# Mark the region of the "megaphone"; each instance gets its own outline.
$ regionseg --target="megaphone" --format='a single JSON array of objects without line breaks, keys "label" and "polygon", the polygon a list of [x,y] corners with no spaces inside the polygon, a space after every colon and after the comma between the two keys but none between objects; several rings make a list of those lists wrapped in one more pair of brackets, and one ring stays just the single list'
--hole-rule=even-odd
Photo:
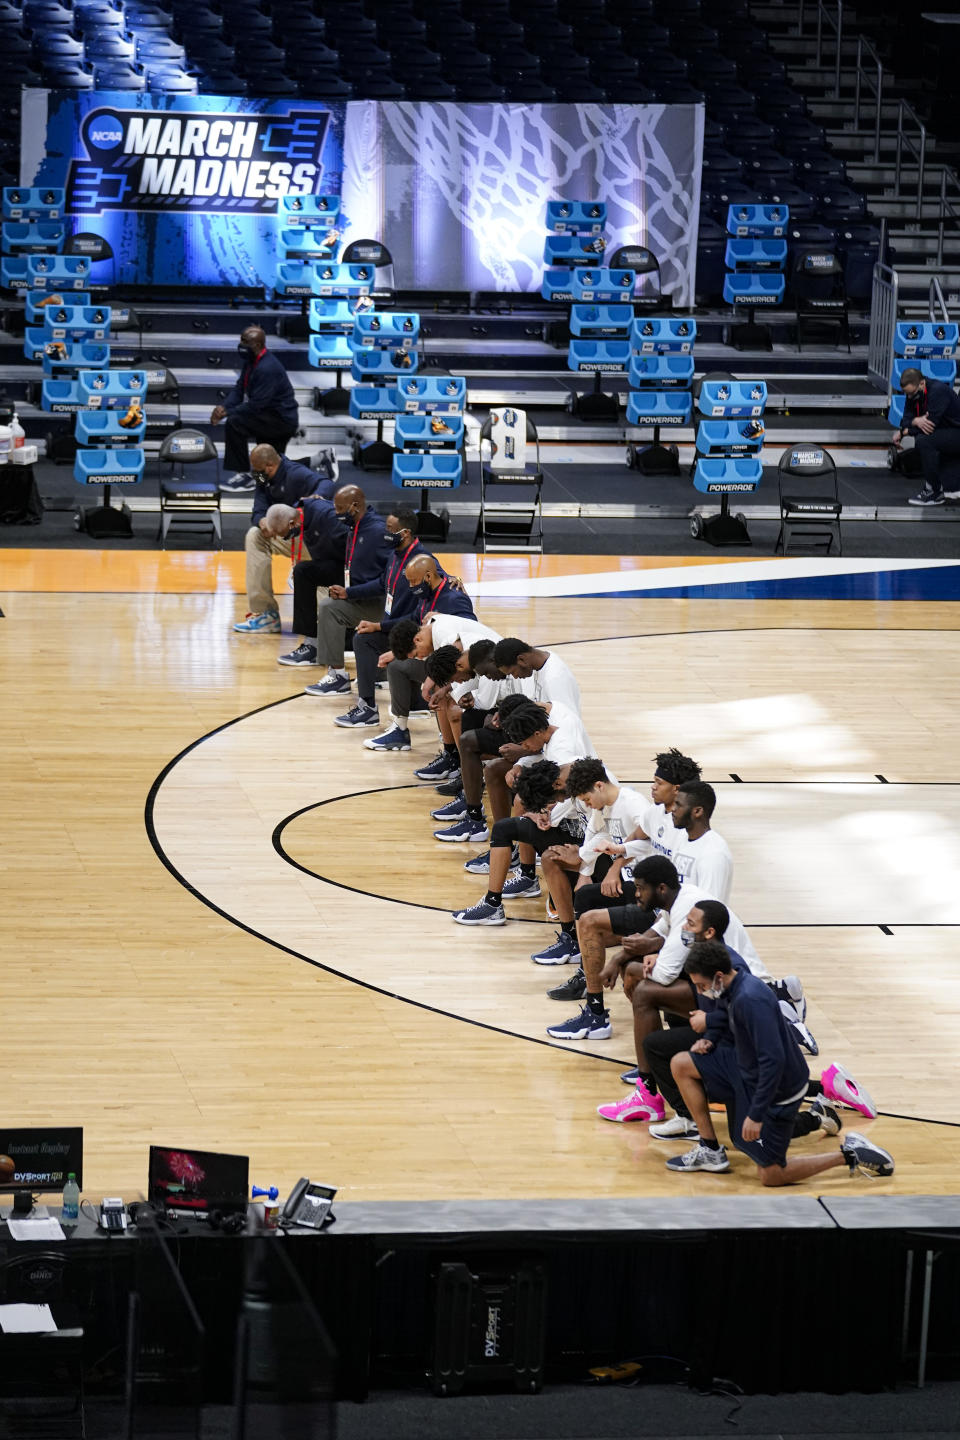
[{"label": "megaphone", "polygon": [[276,1186],[272,1186],[266,1189],[254,1185],[252,1188],[252,1198],[255,1199],[263,1197],[275,1202],[279,1196],[279,1191]]}]

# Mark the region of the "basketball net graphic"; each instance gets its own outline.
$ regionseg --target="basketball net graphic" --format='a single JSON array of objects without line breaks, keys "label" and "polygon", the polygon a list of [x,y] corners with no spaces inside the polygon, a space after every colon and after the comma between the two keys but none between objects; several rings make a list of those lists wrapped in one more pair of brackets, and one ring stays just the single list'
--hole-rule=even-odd
[{"label": "basketball net graphic", "polygon": [[385,164],[397,148],[440,193],[450,213],[472,238],[474,258],[490,275],[490,289],[524,291],[538,290],[542,279],[546,201],[563,197],[606,200],[608,254],[624,243],[648,245],[660,260],[663,286],[680,306],[692,302],[702,129],[695,107],[591,105],[462,105],[442,103],[384,102],[377,107]]}]

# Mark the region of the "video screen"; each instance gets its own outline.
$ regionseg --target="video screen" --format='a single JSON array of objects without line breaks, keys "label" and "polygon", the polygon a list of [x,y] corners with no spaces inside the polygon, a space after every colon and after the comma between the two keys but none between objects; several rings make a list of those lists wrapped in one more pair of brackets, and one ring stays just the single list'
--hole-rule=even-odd
[{"label": "video screen", "polygon": [[151,1202],[173,1209],[202,1212],[229,1207],[240,1208],[246,1204],[249,1188],[248,1176],[249,1164],[248,1157],[210,1152],[151,1146],[149,1156],[148,1196]]},{"label": "video screen", "polygon": [[83,1142],[83,1127],[9,1128],[0,1127],[0,1193],[12,1193],[22,1189],[42,1193],[62,1192],[70,1173],[74,1173],[78,1184],[82,1190]]}]

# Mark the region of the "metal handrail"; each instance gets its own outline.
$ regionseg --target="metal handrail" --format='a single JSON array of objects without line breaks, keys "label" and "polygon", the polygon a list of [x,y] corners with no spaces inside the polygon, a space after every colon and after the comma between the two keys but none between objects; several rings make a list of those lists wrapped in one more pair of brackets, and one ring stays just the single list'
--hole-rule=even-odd
[{"label": "metal handrail", "polygon": [[[918,161],[917,194],[915,217],[918,221],[922,216],[923,188],[925,173],[926,141],[927,134],[925,126],[911,106],[903,99],[899,100],[896,142],[895,193],[899,199],[901,192],[902,157],[904,148]],[[912,137],[907,135],[904,126],[905,117],[909,118],[919,131],[919,145]]]},{"label": "metal handrail", "polygon": [[936,259],[936,263],[939,268],[943,265],[943,256],[946,224],[948,219],[955,221],[960,220],[960,207],[947,198],[947,191],[948,183],[952,183],[960,196],[960,179],[954,170],[944,166],[941,171],[940,199],[940,213],[938,219],[938,233]]},{"label": "metal handrail", "polygon": [[834,32],[836,39],[836,53],[834,71],[834,98],[840,99],[841,58],[843,34],[843,0],[835,0],[836,18],[829,12],[828,0],[817,0],[816,64],[819,69],[822,65],[823,37],[823,25],[825,20]]},{"label": "metal handrail", "polygon": [[[857,42],[854,118],[854,130],[860,130],[861,99],[862,88],[866,83],[872,87],[876,103],[876,111],[874,129],[874,162],[879,162],[880,156],[881,115],[884,81],[884,71],[881,59],[868,39],[860,34]],[[876,69],[876,76],[868,75],[863,62],[864,52],[867,52]]]},{"label": "metal handrail", "polygon": [[929,319],[931,323],[950,323],[950,316],[939,277],[932,277],[929,285],[928,300]]},{"label": "metal handrail", "polygon": [[868,375],[870,380],[889,395],[893,356],[893,344],[899,305],[899,276],[895,268],[879,261],[874,267],[873,275],[868,353]]}]

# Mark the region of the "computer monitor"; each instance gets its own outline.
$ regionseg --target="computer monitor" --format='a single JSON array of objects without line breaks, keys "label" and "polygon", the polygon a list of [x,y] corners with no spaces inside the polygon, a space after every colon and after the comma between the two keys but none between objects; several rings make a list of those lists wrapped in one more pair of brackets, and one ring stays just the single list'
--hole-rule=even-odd
[{"label": "computer monitor", "polygon": [[35,1193],[61,1193],[71,1172],[75,1175],[78,1186],[82,1189],[83,1147],[83,1127],[12,1128],[0,1125],[0,1193],[30,1192]]},{"label": "computer monitor", "polygon": [[238,1210],[246,1206],[249,1193],[249,1157],[151,1145],[149,1153],[148,1196],[150,1201],[175,1210],[205,1213],[215,1210]]}]

